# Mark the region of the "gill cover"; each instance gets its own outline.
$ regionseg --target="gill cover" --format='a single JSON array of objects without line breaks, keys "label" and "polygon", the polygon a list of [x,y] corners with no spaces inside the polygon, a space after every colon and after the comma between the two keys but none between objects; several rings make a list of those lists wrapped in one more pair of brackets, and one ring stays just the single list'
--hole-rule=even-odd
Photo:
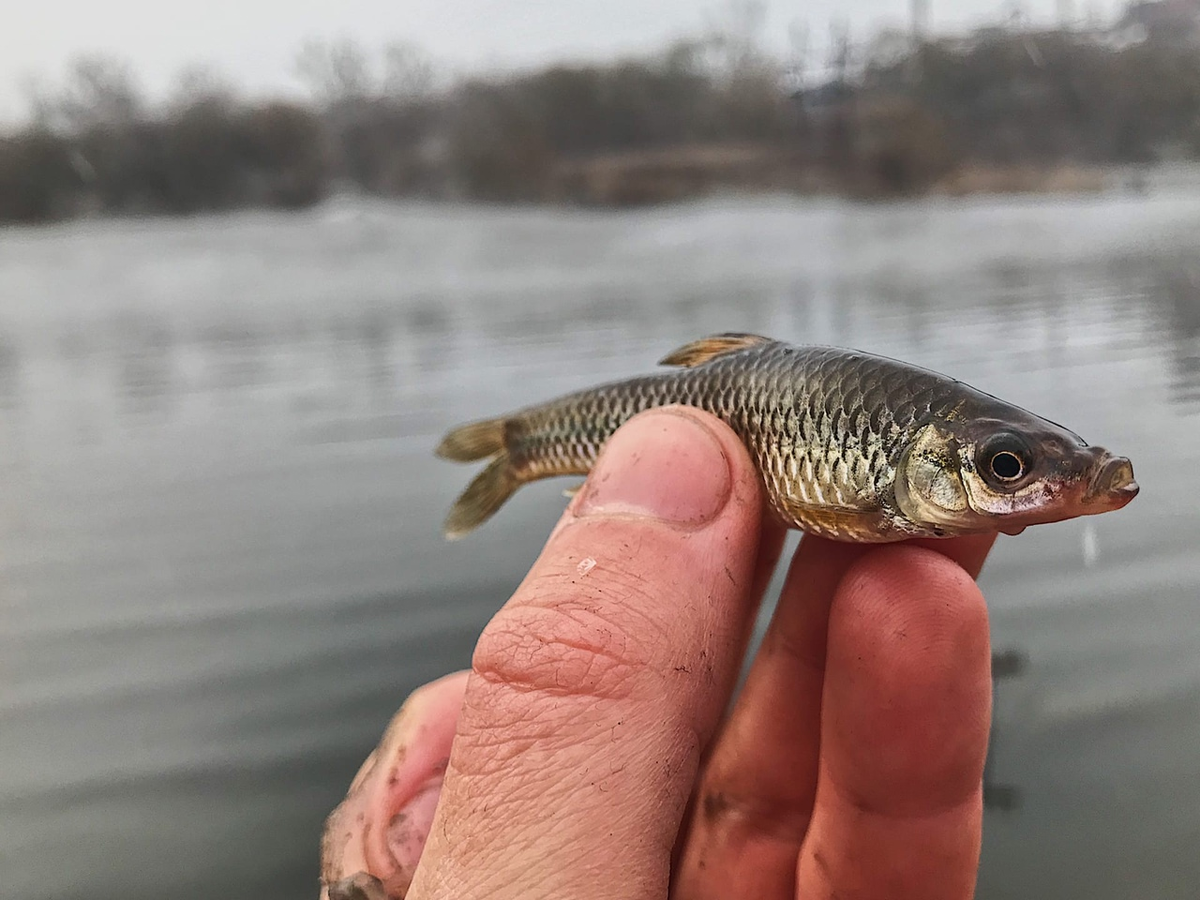
[{"label": "gill cover", "polygon": [[957,441],[941,433],[932,423],[921,429],[912,443],[904,452],[899,463],[895,485],[896,504],[903,515],[913,524],[946,527],[961,526],[968,516],[970,508],[968,495],[960,476],[960,461]]}]

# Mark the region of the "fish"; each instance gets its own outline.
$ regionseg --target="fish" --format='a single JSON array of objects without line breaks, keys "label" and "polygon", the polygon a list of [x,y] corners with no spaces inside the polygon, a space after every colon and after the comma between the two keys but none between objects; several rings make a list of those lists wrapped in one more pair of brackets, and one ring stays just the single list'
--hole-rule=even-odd
[{"label": "fish", "polygon": [[705,337],[674,350],[659,362],[669,370],[590,388],[499,417],[473,422],[451,430],[436,448],[436,455],[451,462],[488,462],[453,505],[442,529],[448,539],[462,538],[491,518],[521,485],[544,478],[588,474],[609,437],[631,417],[651,408],[673,405],[693,406],[718,416],[739,436],[756,466],[771,514],[785,526],[838,541],[873,543],[985,533],[1018,534],[1025,528],[1124,508],[1139,492],[1130,460],[1088,443],[1066,428],[945,375],[890,358],[838,347],[793,345],[756,334],[728,333]]}]

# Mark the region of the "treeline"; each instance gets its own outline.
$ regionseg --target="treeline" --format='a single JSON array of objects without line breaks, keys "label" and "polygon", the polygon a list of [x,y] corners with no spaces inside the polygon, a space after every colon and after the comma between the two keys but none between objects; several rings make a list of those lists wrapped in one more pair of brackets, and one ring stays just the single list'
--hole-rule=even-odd
[{"label": "treeline", "polygon": [[118,61],[94,57],[75,62],[61,87],[42,87],[33,98],[32,125],[0,140],[0,221],[38,222],[85,214],[191,213],[249,206],[294,207],[315,203],[333,191],[349,189],[382,196],[513,201],[550,199],[562,164],[610,152],[717,142],[778,140],[787,135],[789,101],[772,66],[745,41],[729,36],[679,45],[654,58],[587,67],[558,66],[503,78],[471,78],[448,83],[418,49],[403,44],[388,47],[378,60],[351,42],[312,43],[300,52],[297,70],[309,87],[308,101],[248,101],[210,75],[191,72],[169,102],[156,110],[144,101],[129,70]]},{"label": "treeline", "polygon": [[502,77],[449,80],[413,46],[393,45],[376,57],[349,43],[312,43],[299,54],[298,71],[309,87],[309,100],[248,101],[209,74],[190,72],[167,104],[148,105],[127,66],[100,57],[79,60],[61,85],[33,90],[31,124],[0,140],[0,222],[39,222],[92,214],[183,214],[249,206],[295,208],[315,203],[336,190],[355,190],[379,196],[516,201],[638,202],[682,196],[722,184],[877,195],[923,191],[966,164],[996,165],[1131,162],[1200,155],[1200,48],[1148,40],[1122,47],[1099,34],[989,30],[961,40],[933,40],[915,48],[905,36],[883,35],[857,51],[847,40],[839,47],[828,79],[790,87],[789,74],[811,68],[799,53],[782,62],[762,50],[754,6],[744,5],[740,16],[709,37],[672,46],[657,56],[602,65],[558,66]]},{"label": "treeline", "polygon": [[32,125],[0,141],[0,221],[40,222],[87,214],[181,214],[249,206],[296,208],[313,204],[325,195],[331,173],[327,130],[320,114],[309,106],[288,102],[243,103],[219,85],[202,80],[189,81],[182,95],[158,111],[146,108],[126,67],[105,58],[86,58],[75,63],[65,86],[53,95],[44,91],[35,96]]},{"label": "treeline", "polygon": [[1011,34],[998,30],[980,33],[969,44],[931,42],[912,53],[869,60],[863,89],[879,93],[899,83],[916,104],[934,114],[948,130],[957,155],[964,159],[1011,163],[1065,161],[1103,163],[1151,162],[1162,157],[1200,157],[1200,44],[1142,42],[1118,48],[1091,36],[1065,32]]}]

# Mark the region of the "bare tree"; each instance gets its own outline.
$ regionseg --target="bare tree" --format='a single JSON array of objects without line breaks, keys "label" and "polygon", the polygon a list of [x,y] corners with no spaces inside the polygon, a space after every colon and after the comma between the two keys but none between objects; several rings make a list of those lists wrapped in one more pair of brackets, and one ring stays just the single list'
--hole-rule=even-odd
[{"label": "bare tree", "polygon": [[396,41],[389,44],[384,50],[384,66],[383,91],[390,98],[407,102],[427,99],[438,87],[439,74],[435,63],[420,46],[405,41]]},{"label": "bare tree", "polygon": [[30,74],[21,78],[20,91],[25,101],[30,122],[36,130],[52,130],[63,123],[58,121],[57,102],[54,88],[44,76]]},{"label": "bare tree", "polygon": [[763,48],[762,37],[765,26],[767,8],[763,0],[728,0],[718,16],[710,24],[709,50],[711,67],[718,76],[732,80],[748,76],[756,76],[770,65]]},{"label": "bare tree", "polygon": [[56,95],[44,90],[35,102],[35,114],[47,119],[54,126],[78,133],[99,127],[127,128],[140,119],[144,111],[144,102],[130,66],[125,60],[102,55],[87,55],[76,58],[70,66],[65,87]]},{"label": "bare tree", "polygon": [[168,103],[168,108],[173,111],[200,104],[205,104],[230,108],[236,104],[238,97],[237,90],[225,76],[211,67],[200,65],[191,65],[184,68],[176,77]]},{"label": "bare tree", "polygon": [[327,106],[338,106],[365,100],[376,91],[376,83],[367,54],[359,44],[347,38],[331,42],[311,40],[304,44],[296,60],[296,72],[318,101]]}]

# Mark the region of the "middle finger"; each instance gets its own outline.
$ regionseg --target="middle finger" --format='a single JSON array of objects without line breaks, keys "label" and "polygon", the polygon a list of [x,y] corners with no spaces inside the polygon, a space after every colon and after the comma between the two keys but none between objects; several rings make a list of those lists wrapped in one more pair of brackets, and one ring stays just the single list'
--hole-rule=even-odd
[{"label": "middle finger", "polygon": [[[768,900],[794,897],[797,855],[811,819],[818,775],[821,708],[829,611],[837,587],[850,566],[873,548],[865,545],[846,544],[805,536],[792,562],[776,610],[735,707],[712,746],[700,783],[673,883],[673,894],[682,900],[750,895]],[[921,543],[954,559],[973,577],[977,576],[995,538],[991,535]]]}]

